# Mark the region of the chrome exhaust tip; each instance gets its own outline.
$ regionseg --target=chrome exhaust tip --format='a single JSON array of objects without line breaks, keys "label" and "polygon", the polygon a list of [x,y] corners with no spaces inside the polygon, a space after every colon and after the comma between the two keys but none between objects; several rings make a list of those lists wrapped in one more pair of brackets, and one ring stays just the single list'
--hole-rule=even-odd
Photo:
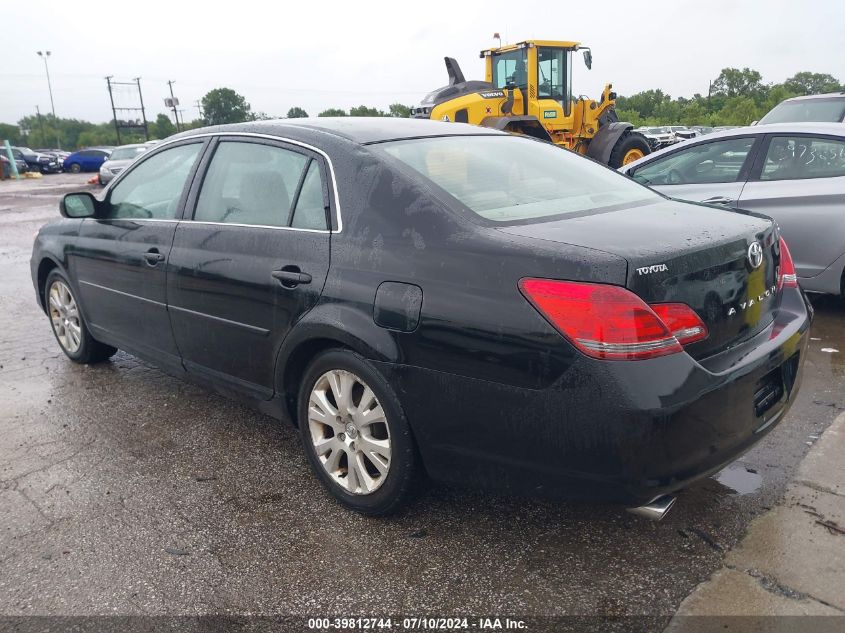
[{"label": "chrome exhaust tip", "polygon": [[658,522],[663,519],[673,506],[677,498],[673,495],[664,495],[652,501],[648,504],[638,507],[628,508],[627,511],[633,514],[644,517],[653,521]]}]

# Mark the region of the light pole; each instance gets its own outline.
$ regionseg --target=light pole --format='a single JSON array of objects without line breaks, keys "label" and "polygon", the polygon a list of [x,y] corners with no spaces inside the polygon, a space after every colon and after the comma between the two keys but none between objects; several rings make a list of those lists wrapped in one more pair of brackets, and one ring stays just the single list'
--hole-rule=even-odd
[{"label": "light pole", "polygon": [[38,56],[42,58],[44,62],[51,104],[52,114],[54,118],[53,123],[56,135],[56,149],[61,149],[59,137],[59,132],[54,103],[50,78],[48,64],[48,58],[52,52],[48,50],[42,54],[42,51],[37,51]]}]

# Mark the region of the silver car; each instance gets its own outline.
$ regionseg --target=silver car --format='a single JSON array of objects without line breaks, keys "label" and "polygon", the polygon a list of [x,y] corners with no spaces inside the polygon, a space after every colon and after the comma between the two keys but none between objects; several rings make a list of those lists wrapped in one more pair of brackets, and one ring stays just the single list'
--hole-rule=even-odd
[{"label": "silver car", "polygon": [[124,169],[136,158],[150,147],[151,143],[145,143],[141,144],[135,144],[123,145],[113,149],[108,159],[101,166],[99,172],[99,182],[102,186],[107,184]]},{"label": "silver car", "polygon": [[845,122],[845,93],[834,93],[801,96],[788,99],[781,102],[770,111],[760,120],[758,124],[767,124],[793,122]]},{"label": "silver car", "polygon": [[725,206],[757,212],[773,217],[779,224],[794,260],[800,284],[807,291],[845,295],[845,125],[833,123],[786,123],[736,128],[693,139],[657,152],[621,167],[620,171],[670,197]]}]

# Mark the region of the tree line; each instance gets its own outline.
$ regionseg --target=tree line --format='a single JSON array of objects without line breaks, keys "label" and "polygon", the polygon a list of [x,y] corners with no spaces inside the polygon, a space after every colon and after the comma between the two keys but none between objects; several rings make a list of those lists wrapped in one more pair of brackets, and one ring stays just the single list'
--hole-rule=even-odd
[{"label": "tree line", "polygon": [[690,98],[680,97],[674,99],[659,89],[646,90],[629,96],[619,96],[616,106],[620,121],[628,121],[638,126],[681,125],[719,126],[724,125],[744,126],[758,120],[776,105],[785,99],[803,95],[845,91],[845,86],[830,74],[807,72],[799,72],[782,83],[766,84],[758,71],[746,67],[742,69],[734,68],[724,68],[716,79],[712,81],[707,95],[697,93]]},{"label": "tree line", "polygon": [[[697,93],[690,98],[682,97],[673,98],[660,89],[651,89],[627,96],[618,97],[616,106],[620,119],[638,125],[747,125],[758,119],[783,100],[794,96],[842,91],[845,86],[829,73],[799,72],[782,83],[766,84],[758,71],[747,68],[725,68],[711,84],[707,95]],[[100,145],[117,145],[117,136],[113,121],[102,123],[33,114],[20,119],[17,125],[0,123],[0,140],[8,139],[13,145],[26,145],[33,148],[52,148],[58,135],[62,148],[69,149]],[[291,107],[284,117],[273,116],[263,112],[254,112],[245,97],[230,88],[211,89],[201,100],[202,117],[188,122],[180,122],[180,128],[189,129],[211,125],[280,118],[304,118],[310,115],[300,106]],[[340,108],[329,108],[317,113],[318,117],[364,116],[375,117],[410,117],[410,107],[399,103],[392,103],[385,112],[375,107],[362,105],[345,110]],[[161,113],[148,123],[149,139],[163,139],[175,133],[177,128],[168,115]],[[144,142],[144,133],[138,130],[120,132],[123,143]]]}]

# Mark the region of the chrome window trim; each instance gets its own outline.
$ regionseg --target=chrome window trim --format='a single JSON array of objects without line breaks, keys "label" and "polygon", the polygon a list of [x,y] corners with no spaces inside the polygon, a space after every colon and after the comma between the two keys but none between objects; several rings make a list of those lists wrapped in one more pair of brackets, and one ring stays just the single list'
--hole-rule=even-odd
[{"label": "chrome window trim", "polygon": [[[284,142],[307,149],[316,153],[323,157],[327,163],[330,176],[335,210],[334,214],[337,224],[337,230],[325,229],[307,229],[294,227],[238,224],[232,223],[198,221],[191,219],[172,220],[175,221],[226,226],[241,226],[324,233],[341,233],[343,228],[341,208],[333,162],[326,152],[316,147],[304,142],[277,135],[251,132],[222,131],[224,132],[209,132],[185,136],[162,141],[156,144],[154,148],[143,154],[152,156],[160,148],[175,143],[197,139],[216,137],[238,137],[257,138]],[[132,169],[126,168],[108,184],[115,186]],[[140,219],[140,221],[149,221],[152,219]],[[171,221],[169,220],[155,220],[151,221]]]}]

